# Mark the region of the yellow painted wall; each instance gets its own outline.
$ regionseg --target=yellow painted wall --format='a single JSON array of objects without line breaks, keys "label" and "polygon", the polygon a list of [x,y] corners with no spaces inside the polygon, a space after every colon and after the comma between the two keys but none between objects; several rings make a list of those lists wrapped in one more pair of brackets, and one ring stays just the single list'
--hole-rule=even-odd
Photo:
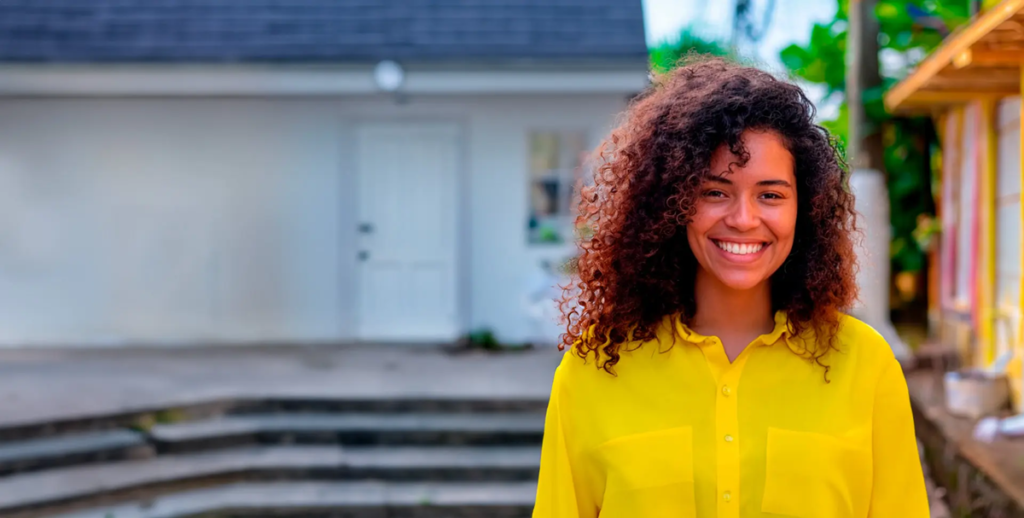
[{"label": "yellow painted wall", "polygon": [[995,317],[994,305],[995,255],[995,197],[997,141],[995,114],[997,107],[995,101],[981,101],[976,103],[978,154],[970,159],[976,162],[978,177],[978,232],[977,266],[975,324],[977,328],[978,346],[975,352],[975,364],[987,366],[992,363],[996,355],[996,346],[993,329]]}]

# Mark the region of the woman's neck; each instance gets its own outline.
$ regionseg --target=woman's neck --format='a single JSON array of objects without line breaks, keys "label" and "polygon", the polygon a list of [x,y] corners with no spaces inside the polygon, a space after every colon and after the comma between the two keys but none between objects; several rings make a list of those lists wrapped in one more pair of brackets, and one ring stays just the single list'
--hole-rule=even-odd
[{"label": "woman's neck", "polygon": [[696,276],[695,289],[696,312],[691,327],[700,334],[720,337],[731,362],[751,342],[760,335],[770,333],[774,328],[774,316],[772,312],[770,286],[768,280],[748,290],[735,290],[723,284],[715,277],[699,269]]}]

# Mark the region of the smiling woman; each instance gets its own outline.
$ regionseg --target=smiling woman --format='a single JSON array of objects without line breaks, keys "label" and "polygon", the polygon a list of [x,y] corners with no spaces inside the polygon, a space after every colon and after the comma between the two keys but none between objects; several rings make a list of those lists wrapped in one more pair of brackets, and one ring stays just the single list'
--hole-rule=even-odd
[{"label": "smiling woman", "polygon": [[568,322],[562,345],[570,347],[555,376],[547,418],[535,518],[618,517],[748,518],[779,515],[806,518],[927,518],[928,510],[905,380],[889,346],[872,328],[842,313],[854,300],[852,237],[855,218],[845,165],[828,132],[813,123],[814,107],[799,88],[756,69],[713,59],[696,61],[663,75],[636,101],[602,147],[593,185],[582,189],[578,224],[593,230],[581,244],[577,275],[560,306]]},{"label": "smiling woman", "polygon": [[[699,266],[696,270],[695,293],[710,303],[721,295],[730,295],[740,300],[715,302],[716,306],[733,308],[746,301],[767,303],[770,299],[768,279],[787,261],[793,248],[798,208],[793,157],[778,132],[766,129],[744,131],[739,140],[746,150],[747,158],[738,155],[725,146],[719,147],[712,156],[708,173],[696,204],[696,211],[686,228],[687,243]],[[749,339],[725,341],[726,353],[731,361],[744,349]]]}]

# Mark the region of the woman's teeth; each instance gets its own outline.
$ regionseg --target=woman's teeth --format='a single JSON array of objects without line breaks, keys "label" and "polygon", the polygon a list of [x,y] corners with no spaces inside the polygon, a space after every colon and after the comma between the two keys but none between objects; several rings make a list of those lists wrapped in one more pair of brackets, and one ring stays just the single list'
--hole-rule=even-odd
[{"label": "woman's teeth", "polygon": [[751,254],[759,252],[765,245],[766,243],[746,244],[718,241],[713,242],[720,248],[732,254],[743,255]]}]

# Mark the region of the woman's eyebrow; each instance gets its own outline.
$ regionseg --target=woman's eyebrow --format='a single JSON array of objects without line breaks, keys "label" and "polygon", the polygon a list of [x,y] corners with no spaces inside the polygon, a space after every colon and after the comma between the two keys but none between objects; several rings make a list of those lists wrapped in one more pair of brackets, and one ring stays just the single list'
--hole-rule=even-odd
[{"label": "woman's eyebrow", "polygon": [[758,186],[772,186],[793,187],[788,181],[780,179],[772,179],[770,180],[762,180],[757,183]]},{"label": "woman's eyebrow", "polygon": [[[786,180],[780,179],[770,179],[768,180],[761,180],[755,185],[762,186],[779,186],[792,188],[792,184]],[[723,184],[732,185],[732,181],[722,176],[711,176],[706,179],[711,182]]]}]

